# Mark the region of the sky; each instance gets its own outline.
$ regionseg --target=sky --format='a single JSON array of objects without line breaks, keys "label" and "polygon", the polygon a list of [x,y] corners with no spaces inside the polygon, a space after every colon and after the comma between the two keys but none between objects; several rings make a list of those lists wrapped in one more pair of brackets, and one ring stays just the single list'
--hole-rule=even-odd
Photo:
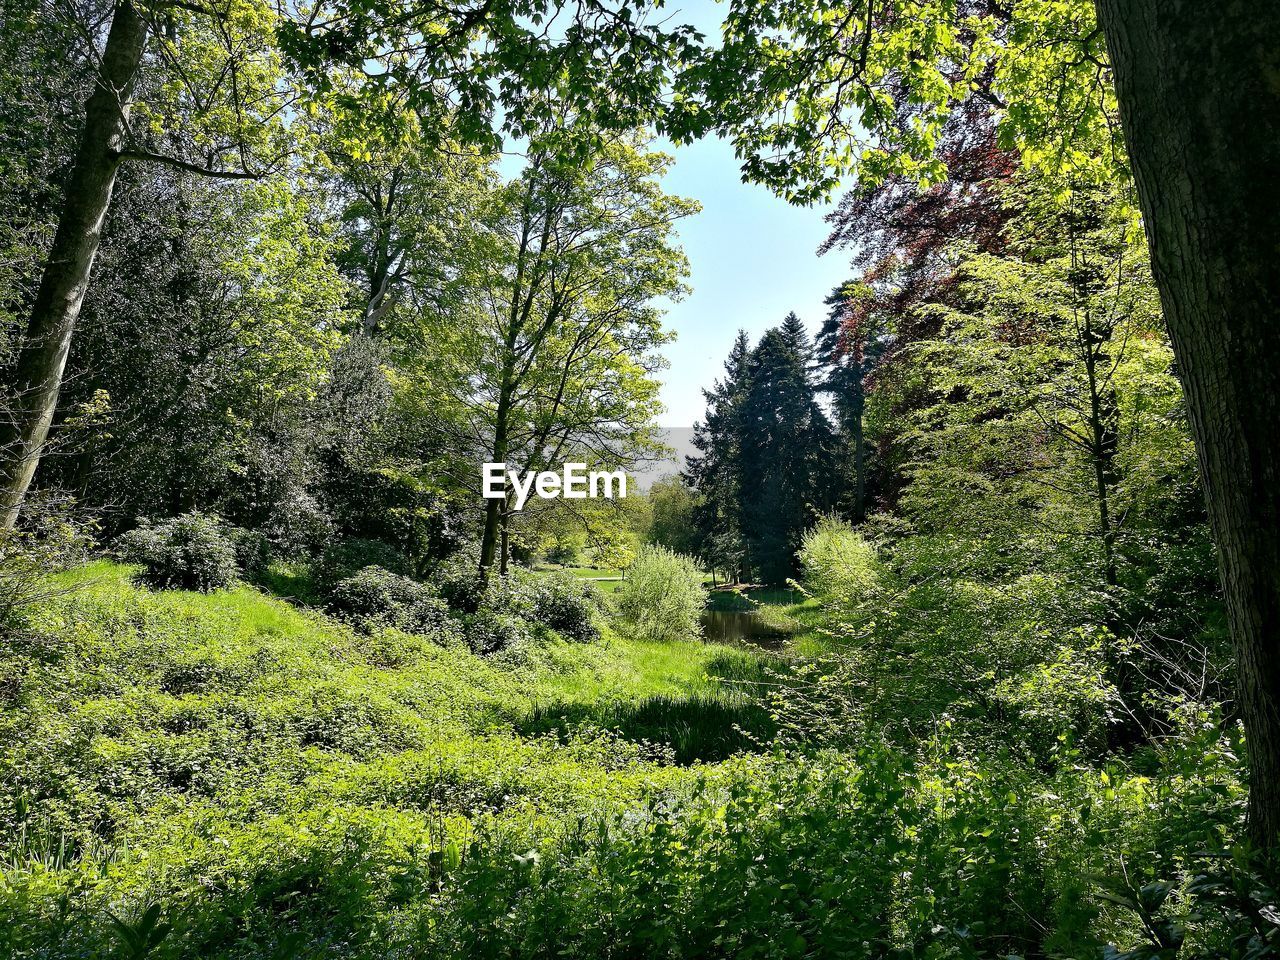
[{"label": "sky", "polygon": [[[744,184],[731,144],[714,137],[689,145],[676,147],[664,139],[652,145],[675,159],[663,181],[665,191],[700,201],[703,211],[679,223],[678,238],[689,260],[691,295],[669,307],[664,324],[678,336],[662,350],[670,365],[661,374],[664,411],[658,423],[665,428],[688,428],[703,417],[705,405],[701,391],[722,375],[724,362],[738,330],[745,329],[753,341],[794,310],[814,335],[827,312],[823,301],[834,287],[850,277],[849,251],[836,251],[819,258],[816,250],[829,231],[824,218],[832,205],[794,207],[759,185]],[[715,0],[669,0],[663,11],[668,25],[688,22],[712,40],[717,38],[726,7]],[[507,176],[514,176],[520,167],[519,151],[515,147],[498,168]]]},{"label": "sky", "polygon": [[[744,184],[731,146],[719,138],[679,147],[661,141],[654,146],[676,158],[663,183],[666,191],[700,201],[703,212],[681,222],[678,233],[690,262],[692,295],[671,307],[665,322],[678,338],[663,351],[671,365],[663,374],[663,401],[667,409],[659,420],[664,427],[690,427],[705,412],[701,390],[719,377],[738,328],[745,329],[753,340],[794,310],[814,334],[827,311],[822,302],[834,286],[849,278],[849,253],[836,251],[819,258],[816,251],[828,231],[824,218],[831,206],[794,207],[761,186]],[[714,0],[669,0],[666,9],[672,22],[691,23],[709,38],[717,38],[726,7]]]},{"label": "sky", "polygon": [[742,183],[732,146],[721,140],[706,140],[687,146],[655,145],[676,158],[663,181],[665,191],[700,201],[702,212],[679,223],[679,238],[690,262],[692,294],[671,306],[664,323],[678,335],[663,351],[671,366],[662,373],[665,410],[659,421],[665,427],[688,427],[703,417],[704,403],[701,391],[722,374],[723,364],[739,328],[745,329],[753,341],[793,310],[815,334],[825,315],[824,299],[836,285],[850,277],[849,252],[835,251],[819,258],[816,251],[829,230],[824,218],[831,206],[794,207],[761,186]]}]

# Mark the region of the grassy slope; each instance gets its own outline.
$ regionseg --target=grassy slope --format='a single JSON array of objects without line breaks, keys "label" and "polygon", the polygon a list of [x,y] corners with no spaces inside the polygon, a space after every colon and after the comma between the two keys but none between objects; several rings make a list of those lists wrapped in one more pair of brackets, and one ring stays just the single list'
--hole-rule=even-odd
[{"label": "grassy slope", "polygon": [[[10,797],[0,807],[0,957],[331,958],[755,956],[763,958],[883,956],[886,943],[911,944],[914,956],[967,956],[962,939],[982,923],[989,955],[1002,956],[1043,940],[1045,954],[1096,957],[1104,942],[1136,942],[1133,917],[1082,898],[1083,879],[1108,869],[1117,853],[1163,877],[1156,853],[1173,849],[1170,833],[1197,850],[1220,834],[1242,796],[1235,757],[1208,730],[1139,775],[1115,761],[1102,771],[1066,763],[1053,773],[937,743],[916,761],[877,741],[840,753],[741,756],[705,765],[671,761],[722,757],[743,745],[733,728],[752,719],[751,709],[707,676],[752,678],[752,656],[699,643],[652,645],[610,635],[600,644],[571,645],[549,635],[528,649],[486,659],[394,632],[368,637],[245,587],[208,596],[138,590],[123,567],[100,563],[75,576],[86,588],[45,606],[24,636],[0,646],[0,773]],[[150,904],[173,929],[148,949],[144,918]],[[775,611],[815,628],[809,605],[779,605]],[[796,644],[822,642],[813,628]]]},{"label": "grassy slope", "polygon": [[[626,724],[632,706],[649,704],[646,729],[660,742],[664,721],[683,736],[682,708],[705,714],[706,703],[721,699],[707,668],[742,663],[743,653],[700,643],[648,644],[610,634],[599,644],[571,644],[549,635],[530,648],[487,659],[395,632],[370,637],[246,587],[211,594],[154,593],[132,586],[125,567],[100,562],[70,577],[82,588],[34,614],[31,636],[0,651],[0,742],[12,745],[0,755],[0,778],[14,794],[0,818],[9,866],[60,865],[83,854],[100,861],[119,889],[147,899],[159,889],[244,858],[226,856],[226,846],[274,844],[309,821],[376,824],[425,844],[505,822],[552,831],[566,815],[625,806],[696,775],[658,747],[624,741],[604,732],[569,733],[581,723]],[[730,726],[736,719],[731,708],[717,719]]]}]

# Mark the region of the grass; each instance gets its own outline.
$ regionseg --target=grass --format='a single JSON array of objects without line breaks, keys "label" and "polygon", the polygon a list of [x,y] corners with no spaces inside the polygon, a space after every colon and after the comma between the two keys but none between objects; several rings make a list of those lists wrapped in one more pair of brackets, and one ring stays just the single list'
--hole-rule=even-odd
[{"label": "grass", "polygon": [[[1103,942],[1133,941],[1133,924],[1082,901],[1080,879],[1104,868],[1103,843],[1148,864],[1164,824],[1186,824],[1198,849],[1224,829],[1243,795],[1235,749],[1200,738],[1186,743],[1194,790],[1178,757],[1131,776],[1117,758],[1103,772],[1071,763],[1048,770],[938,742],[914,758],[877,736],[851,749],[788,753],[760,748],[776,721],[749,692],[777,685],[764,653],[697,642],[639,643],[606,628],[599,643],[570,643],[546,632],[525,646],[488,657],[393,630],[368,635],[245,585],[207,595],[139,589],[124,566],[98,562],[63,579],[80,590],[49,601],[0,645],[0,777],[11,801],[0,805],[0,957],[33,958],[420,960],[495,957],[762,957],[1100,955]],[[758,613],[810,622],[811,607],[763,603]],[[984,951],[967,950],[973,921],[988,924]]]},{"label": "grass", "polygon": [[[631,704],[700,704],[712,711],[727,695],[708,671],[739,652],[694,641],[660,644],[635,641],[606,629],[599,644],[570,643],[549,633],[528,648],[486,658],[392,630],[366,637],[312,610],[299,609],[246,585],[205,595],[175,591],[153,593],[130,583],[128,567],[98,562],[64,579],[83,588],[34,612],[21,641],[0,647],[0,694],[7,697],[0,723],[0,775],[21,807],[24,835],[84,849],[105,841],[130,852],[117,869],[143,871],[159,838],[153,831],[178,808],[202,823],[214,813],[203,806],[211,798],[255,821],[298,802],[360,807],[369,801],[417,810],[424,795],[460,812],[499,789],[519,793],[529,817],[628,801],[684,775],[668,758],[652,758],[636,742],[644,734],[676,745],[672,725],[651,711],[645,721],[615,723]],[[621,735],[579,742],[529,720],[555,704],[560,716],[621,729]],[[13,810],[0,814],[0,836],[18,828]]]},{"label": "grass", "polygon": [[622,570],[610,568],[598,568],[586,566],[576,566],[560,567],[546,563],[539,569],[553,570],[567,573],[580,578],[597,580],[620,579],[623,574]]},{"label": "grass", "polygon": [[[252,896],[313,896],[317,885],[343,884],[354,868],[327,861],[325,879],[288,876],[302,856],[341,857],[350,836],[408,851],[460,849],[480,833],[553,837],[587,815],[603,817],[694,781],[697,761],[718,761],[755,746],[738,727],[768,733],[768,719],[722,682],[754,671],[744,652],[691,640],[664,644],[632,640],[605,627],[599,643],[572,643],[546,631],[526,647],[483,658],[464,648],[390,630],[368,636],[247,584],[214,593],[153,592],[134,585],[129,567],[100,561],[61,578],[73,591],[32,612],[18,638],[0,648],[0,777],[12,799],[0,811],[0,927],[31,932],[36,952],[64,955],[101,953],[108,909],[123,916],[163,901],[166,915],[223,917],[248,908],[218,903],[235,889]],[[44,919],[77,896],[86,921],[83,943]],[[266,585],[288,597],[307,598],[305,578],[284,568],[271,570]],[[191,955],[219,955],[218,934],[186,931]],[[357,923],[362,908],[346,903],[339,923]]]},{"label": "grass", "polygon": [[561,567],[550,564],[543,564],[536,569],[567,573],[578,578],[591,581],[596,588],[606,594],[616,593],[622,584],[623,571],[611,568],[598,568],[581,566]]},{"label": "grass", "polygon": [[660,694],[635,700],[605,702],[594,704],[563,702],[538,705],[516,725],[519,732],[530,735],[552,733],[567,743],[584,724],[615,732],[628,741],[650,744],[668,749],[674,763],[682,765],[726,760],[735,753],[758,750],[777,730],[766,709],[744,697],[705,693],[676,696]]}]

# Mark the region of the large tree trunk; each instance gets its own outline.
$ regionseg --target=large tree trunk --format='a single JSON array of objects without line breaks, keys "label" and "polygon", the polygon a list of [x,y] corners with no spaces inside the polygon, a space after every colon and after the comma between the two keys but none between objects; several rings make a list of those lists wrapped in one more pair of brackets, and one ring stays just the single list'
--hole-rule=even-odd
[{"label": "large tree trunk", "polygon": [[93,93],[87,102],[84,130],[67,187],[62,211],[12,378],[15,395],[11,415],[0,422],[0,520],[6,528],[14,525],[45,445],[56,408],[71,340],[98,247],[116,176],[133,86],[143,56],[147,26],[128,0],[121,0],[115,11]]},{"label": "large tree trunk", "polygon": [[1188,403],[1213,532],[1217,543],[1237,661],[1240,707],[1248,738],[1250,765],[1249,823],[1254,841],[1274,851],[1280,843],[1280,146],[1280,3],[1239,0],[1096,0],[1115,73],[1122,120],[1151,249],[1152,262]]}]

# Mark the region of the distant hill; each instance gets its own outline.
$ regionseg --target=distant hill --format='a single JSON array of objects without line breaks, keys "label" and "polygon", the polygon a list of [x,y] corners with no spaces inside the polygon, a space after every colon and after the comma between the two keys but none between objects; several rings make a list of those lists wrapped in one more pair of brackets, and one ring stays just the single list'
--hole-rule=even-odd
[{"label": "distant hill", "polygon": [[692,442],[693,430],[690,426],[678,428],[664,428],[661,432],[663,442],[673,449],[672,455],[664,459],[646,463],[632,470],[631,474],[636,480],[641,490],[647,490],[658,480],[677,474],[684,469],[686,457],[697,452]]}]

